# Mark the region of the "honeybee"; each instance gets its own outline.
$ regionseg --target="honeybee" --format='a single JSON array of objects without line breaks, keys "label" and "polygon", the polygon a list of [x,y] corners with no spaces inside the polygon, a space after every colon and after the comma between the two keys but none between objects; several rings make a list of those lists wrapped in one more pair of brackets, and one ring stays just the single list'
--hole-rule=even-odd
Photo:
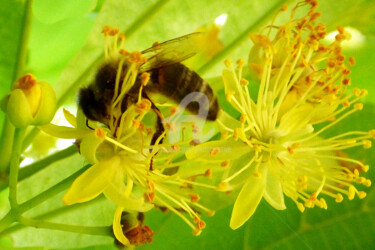
[{"label": "honeybee", "polygon": [[[152,109],[158,114],[160,114],[160,112],[149,96],[155,93],[161,94],[179,103],[184,97],[193,92],[198,92],[203,94],[204,98],[208,98],[208,105],[200,107],[197,100],[189,103],[185,108],[196,115],[200,109],[205,109],[206,117],[201,117],[212,121],[216,119],[219,109],[217,99],[208,83],[204,80],[195,72],[184,65],[181,62],[195,55],[199,50],[194,41],[203,33],[192,33],[187,35],[153,45],[153,46],[141,52],[143,57],[148,60],[138,68],[138,75],[134,85],[128,92],[122,102],[121,107],[122,111],[125,111],[129,105],[136,103],[141,85],[141,74],[147,71],[150,75],[150,79],[146,86],[142,89],[142,97],[149,99],[152,105]],[[89,120],[98,121],[108,125],[109,111],[113,97],[117,72],[120,60],[117,58],[112,58],[103,64],[99,69],[95,77],[95,81],[86,87],[80,89],[78,103],[84,114]],[[157,116],[156,132],[151,143],[155,142],[156,138],[161,135],[164,130],[160,115]],[[127,65],[125,62],[123,72],[126,72]]]}]

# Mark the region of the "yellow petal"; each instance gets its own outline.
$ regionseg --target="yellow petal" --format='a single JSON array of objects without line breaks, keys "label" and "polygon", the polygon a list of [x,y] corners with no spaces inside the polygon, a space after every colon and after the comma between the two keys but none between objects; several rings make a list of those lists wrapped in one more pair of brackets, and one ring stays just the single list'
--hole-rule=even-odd
[{"label": "yellow petal", "polygon": [[186,159],[199,159],[207,161],[222,161],[227,160],[236,159],[247,153],[251,153],[252,152],[250,147],[239,141],[223,140],[219,141],[213,141],[200,144],[192,148],[186,152]]},{"label": "yellow petal", "polygon": [[224,131],[225,131],[225,128],[222,126],[226,126],[225,127],[233,130],[237,128],[241,128],[241,123],[230,115],[224,111],[222,110],[220,110],[219,114],[217,119],[219,123],[219,127]]},{"label": "yellow petal", "polygon": [[67,205],[84,202],[92,199],[98,196],[109,184],[112,180],[115,174],[120,161],[119,157],[114,157],[106,161],[103,161],[93,165],[75,180],[63,198],[63,202]]},{"label": "yellow petal", "polygon": [[267,174],[266,186],[264,194],[264,197],[268,203],[278,210],[282,210],[286,209],[285,203],[284,200],[284,196],[282,187],[281,183],[277,177],[269,171]]},{"label": "yellow petal", "polygon": [[256,177],[251,175],[248,180],[242,188],[236,200],[234,205],[230,222],[230,226],[232,229],[236,229],[243,225],[248,219],[252,216],[256,209],[263,196],[265,188],[265,183],[266,173],[265,168],[263,168],[262,177]]},{"label": "yellow petal", "polygon": [[104,193],[107,198],[118,206],[120,206],[128,210],[131,210],[141,212],[146,212],[153,208],[153,204],[147,203],[144,202],[144,198],[142,197],[136,197],[132,196],[134,195],[126,196],[124,191],[125,189],[125,185],[123,181],[123,175],[121,174],[116,174],[113,179],[109,185],[104,191]]},{"label": "yellow petal", "polygon": [[65,109],[63,109],[63,113],[65,118],[69,123],[71,125],[74,127],[77,127],[77,121],[75,116],[67,110]]},{"label": "yellow petal", "polygon": [[113,231],[116,238],[119,241],[125,246],[129,246],[130,244],[129,240],[127,239],[122,230],[121,220],[121,216],[123,211],[123,208],[121,207],[117,207],[117,208],[114,215],[113,226]]},{"label": "yellow petal", "polygon": [[65,139],[80,139],[86,136],[91,133],[93,134],[93,131],[86,129],[80,129],[69,127],[63,126],[59,126],[52,124],[46,124],[48,125],[39,126],[40,129],[44,132],[52,136]]},{"label": "yellow petal", "polygon": [[85,159],[88,163],[93,164],[97,162],[98,162],[96,155],[97,149],[99,146],[104,140],[103,138],[97,137],[93,132],[82,139],[80,146],[80,152],[81,154]]},{"label": "yellow petal", "polygon": [[20,89],[16,89],[11,92],[11,93],[8,98],[7,103],[5,100],[6,106],[6,110],[5,110],[7,114],[9,119],[15,127],[25,127],[33,122],[34,119],[29,106],[28,101],[24,93]]}]

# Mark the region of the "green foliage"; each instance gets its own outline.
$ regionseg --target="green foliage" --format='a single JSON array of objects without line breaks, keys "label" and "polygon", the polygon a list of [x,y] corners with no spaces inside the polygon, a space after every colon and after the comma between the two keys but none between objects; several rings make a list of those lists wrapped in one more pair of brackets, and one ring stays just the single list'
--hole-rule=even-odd
[{"label": "green foliage", "polygon": [[[88,83],[92,77],[93,71],[103,58],[103,37],[100,32],[104,25],[116,26],[127,35],[126,48],[130,50],[141,50],[148,47],[155,41],[162,41],[193,32],[199,27],[208,24],[224,12],[229,18],[219,34],[225,48],[214,63],[205,66],[203,77],[213,79],[214,89],[218,94],[220,103],[225,103],[224,91],[219,79],[225,58],[247,58],[251,43],[246,33],[256,31],[268,23],[273,14],[285,1],[253,1],[239,0],[199,1],[179,0],[127,1],[113,0],[57,1],[35,0],[33,6],[34,12],[28,46],[26,71],[52,83],[58,96],[60,105],[74,104],[77,88]],[[195,237],[182,220],[172,213],[164,214],[157,210],[147,213],[146,222],[155,232],[154,242],[139,249],[289,249],[342,248],[347,249],[374,248],[375,216],[375,195],[373,188],[369,188],[367,197],[363,200],[344,201],[341,205],[327,199],[328,210],[308,209],[302,214],[288,198],[286,211],[278,211],[262,201],[252,218],[242,227],[234,231],[229,228],[231,206],[221,209],[225,201],[221,204],[215,216],[205,219],[207,226],[199,237]],[[338,25],[349,25],[362,31],[365,38],[363,45],[346,51],[348,56],[353,55],[357,63],[352,69],[352,87],[365,88],[369,90],[364,109],[344,121],[334,132],[372,129],[375,124],[375,80],[374,61],[375,49],[373,37],[374,31],[374,4],[370,1],[361,0],[355,7],[351,0],[340,1],[321,1],[322,20],[331,31]],[[22,227],[12,225],[14,232],[0,239],[0,248],[17,247],[105,249],[115,249],[112,237]],[[1,36],[0,51],[0,96],[4,96],[10,89],[15,77],[22,40],[25,1],[5,0],[0,5]],[[65,191],[26,212],[29,217],[39,217],[49,221],[75,225],[96,226],[107,226],[112,224],[115,206],[101,196],[93,201],[65,208],[60,198]],[[27,201],[68,177],[85,165],[81,157],[77,154],[52,164],[19,184],[19,202]],[[374,181],[375,161],[373,149],[367,150],[357,148],[348,152],[354,157],[365,160],[371,167],[366,176]],[[4,217],[10,207],[8,200],[8,188],[0,191],[0,216]],[[215,200],[225,200],[225,195],[213,198],[207,192],[208,205],[215,204]],[[230,105],[222,107],[228,112],[237,117]],[[231,201],[236,197],[232,195],[227,197]]]}]

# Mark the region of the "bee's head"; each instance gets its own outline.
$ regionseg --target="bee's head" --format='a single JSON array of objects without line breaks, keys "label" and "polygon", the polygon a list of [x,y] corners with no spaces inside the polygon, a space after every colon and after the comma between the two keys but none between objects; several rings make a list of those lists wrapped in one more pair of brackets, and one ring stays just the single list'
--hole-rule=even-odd
[{"label": "bee's head", "polygon": [[82,110],[84,114],[88,119],[105,123],[108,112],[105,103],[103,103],[103,100],[97,98],[97,97],[94,92],[91,88],[81,88],[79,92],[78,103],[79,106]]}]

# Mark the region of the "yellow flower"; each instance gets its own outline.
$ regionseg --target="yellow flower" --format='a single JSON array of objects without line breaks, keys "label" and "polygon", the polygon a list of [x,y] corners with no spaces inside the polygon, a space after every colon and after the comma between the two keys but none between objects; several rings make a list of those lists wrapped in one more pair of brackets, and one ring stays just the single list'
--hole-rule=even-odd
[{"label": "yellow flower", "polygon": [[[40,127],[45,132],[61,138],[75,138],[81,154],[92,166],[75,180],[63,198],[63,202],[67,205],[89,201],[102,193],[112,202],[118,206],[114,216],[113,229],[116,238],[125,246],[132,245],[133,241],[127,238],[121,219],[122,211],[146,212],[155,206],[164,210],[171,210],[183,219],[193,230],[194,234],[199,235],[205,224],[197,211],[203,211],[213,215],[213,212],[198,203],[199,196],[191,191],[192,186],[197,183],[193,181],[182,177],[167,170],[179,166],[187,162],[176,161],[183,153],[169,149],[176,149],[177,145],[170,145],[162,143],[168,131],[163,132],[151,146],[151,141],[153,134],[151,128],[146,128],[143,119],[151,108],[151,102],[147,99],[142,98],[142,87],[140,88],[137,102],[128,106],[123,111],[123,102],[127,92],[131,89],[137,79],[139,62],[145,61],[139,52],[129,53],[122,50],[118,51],[116,45],[108,36],[117,36],[117,30],[106,27],[103,30],[109,40],[106,49],[106,56],[118,56],[123,63],[127,60],[128,67],[119,67],[115,84],[115,92],[111,102],[108,106],[108,116],[105,120],[105,124],[89,121],[84,117],[83,112],[79,110],[76,117],[64,110],[65,119],[74,127],[64,127],[51,124]],[[149,74],[143,73],[141,77],[143,82],[142,86],[147,85]],[[134,244],[144,241],[138,238]]]},{"label": "yellow flower", "polygon": [[[218,190],[225,191],[241,187],[233,208],[230,226],[234,229],[238,228],[251,217],[262,198],[277,209],[285,209],[284,194],[292,199],[303,213],[305,207],[318,206],[327,210],[327,205],[322,195],[334,198],[337,202],[341,202],[345,194],[350,201],[356,195],[363,199],[367,194],[354,188],[354,183],[370,186],[371,182],[360,175],[360,171],[368,171],[368,166],[358,160],[336,155],[341,150],[357,146],[370,147],[369,138],[373,137],[374,132],[351,131],[328,138],[323,138],[322,133],[335,125],[354,112],[362,109],[362,104],[357,101],[366,94],[365,90],[354,89],[352,93],[345,95],[346,89],[350,81],[348,77],[349,70],[341,53],[340,42],[348,36],[342,28],[338,28],[339,34],[331,45],[325,46],[319,42],[325,35],[325,27],[321,24],[314,25],[314,21],[321,13],[315,12],[317,1],[305,1],[292,10],[292,16],[287,23],[278,27],[271,25],[266,30],[267,35],[251,35],[255,45],[250,54],[249,64],[259,76],[260,80],[258,95],[256,99],[250,96],[248,81],[242,78],[243,60],[238,60],[236,69],[228,59],[225,63],[228,68],[223,71],[223,79],[227,100],[240,114],[240,119],[235,119],[222,111],[218,121],[222,129],[222,140],[201,144],[186,154],[188,159],[205,158],[222,163],[227,169]],[[294,15],[298,7],[307,4],[311,4],[311,11],[302,18],[294,19]],[[357,164],[360,170],[352,170],[341,162]],[[272,40],[270,35],[272,29],[276,29],[276,34]],[[213,148],[209,153],[202,153],[204,148]],[[349,65],[353,64],[353,59],[349,59]]]}]

